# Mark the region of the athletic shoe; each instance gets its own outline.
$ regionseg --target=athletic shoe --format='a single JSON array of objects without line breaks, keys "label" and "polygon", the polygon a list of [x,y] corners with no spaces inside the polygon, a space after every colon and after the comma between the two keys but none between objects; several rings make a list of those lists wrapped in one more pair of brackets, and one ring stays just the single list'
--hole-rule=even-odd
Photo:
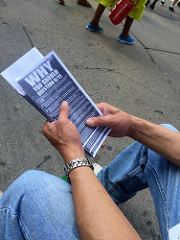
[{"label": "athletic shoe", "polygon": [[95,27],[91,24],[91,21],[86,27],[86,29],[92,32],[103,32],[103,28],[101,26]]},{"label": "athletic shoe", "polygon": [[162,7],[165,3],[165,1],[161,1],[160,4]]},{"label": "athletic shoe", "polygon": [[0,189],[0,198],[3,194],[3,193]]},{"label": "athletic shoe", "polygon": [[102,166],[97,163],[93,163],[94,171],[94,172],[97,177],[97,174],[101,171],[102,167]]},{"label": "athletic shoe", "polygon": [[119,41],[123,43],[132,44],[134,43],[135,39],[132,37],[131,36],[128,38],[123,37],[121,33],[118,38]]},{"label": "athletic shoe", "polygon": [[175,8],[170,6],[169,9],[170,11],[175,12],[174,9]]}]

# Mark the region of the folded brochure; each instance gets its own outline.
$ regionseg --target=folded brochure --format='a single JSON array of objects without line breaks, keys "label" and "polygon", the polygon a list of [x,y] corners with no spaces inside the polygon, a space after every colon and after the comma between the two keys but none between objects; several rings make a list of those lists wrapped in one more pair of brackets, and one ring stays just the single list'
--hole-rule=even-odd
[{"label": "folded brochure", "polygon": [[35,47],[22,57],[1,73],[1,74],[9,83],[19,93],[43,115],[47,119],[51,122],[58,120],[59,108],[62,101],[67,101],[69,105],[69,118],[76,126],[80,135],[82,144],[87,154],[95,158],[96,154],[110,131],[110,129],[106,127],[101,127],[91,128],[86,125],[86,120],[91,117],[103,115],[96,105],[79,84],[53,50],[45,58]]}]

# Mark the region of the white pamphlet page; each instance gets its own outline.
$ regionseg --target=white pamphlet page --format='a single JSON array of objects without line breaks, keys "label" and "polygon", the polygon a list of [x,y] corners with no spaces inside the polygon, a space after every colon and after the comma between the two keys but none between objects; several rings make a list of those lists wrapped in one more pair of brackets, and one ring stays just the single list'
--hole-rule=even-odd
[{"label": "white pamphlet page", "polygon": [[87,154],[93,157],[95,156],[110,131],[110,129],[106,127],[101,127],[91,128],[86,125],[86,120],[91,117],[98,116],[102,116],[102,113],[69,71],[53,50],[45,57],[35,48],[33,48],[0,74],[9,82],[9,84],[19,93],[45,117],[50,121],[57,121],[59,112],[59,108],[62,101],[67,101],[69,105],[69,118],[76,126],[80,134],[82,144]]},{"label": "white pamphlet page", "polygon": [[169,240],[180,240],[180,223],[176,225],[170,229],[169,230]]}]

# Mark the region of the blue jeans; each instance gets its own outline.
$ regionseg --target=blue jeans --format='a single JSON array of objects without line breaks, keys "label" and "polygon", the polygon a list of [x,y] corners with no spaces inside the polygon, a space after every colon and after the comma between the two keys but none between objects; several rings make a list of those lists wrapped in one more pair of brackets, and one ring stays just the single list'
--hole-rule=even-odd
[{"label": "blue jeans", "polygon": [[[0,235],[2,239],[13,240],[29,239],[36,240],[54,240],[58,239],[69,240],[75,240],[80,238],[76,222],[71,189],[70,185],[57,177],[41,171],[31,170],[21,175],[7,190],[0,199]],[[119,154],[112,162],[112,163],[104,168],[99,172],[98,177],[109,194],[116,203],[123,203],[134,196],[136,192],[149,187],[153,198],[163,240],[169,239],[168,230],[180,222],[180,169],[159,155],[137,142],[130,146]],[[169,125],[164,126],[176,131],[176,129]]]}]

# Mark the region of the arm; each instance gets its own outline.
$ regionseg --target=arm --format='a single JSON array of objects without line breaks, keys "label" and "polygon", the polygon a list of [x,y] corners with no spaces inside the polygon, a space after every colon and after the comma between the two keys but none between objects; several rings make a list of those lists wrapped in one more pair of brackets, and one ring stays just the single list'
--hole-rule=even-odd
[{"label": "arm", "polygon": [[[109,196],[93,172],[89,167],[79,167],[71,171],[69,175],[71,181],[76,217],[81,239],[88,240],[102,239],[103,240],[109,239],[118,240],[130,239],[134,240],[140,239],[140,238],[134,229],[120,210]],[[73,123],[68,118],[69,107],[68,109],[68,103],[64,102],[61,106],[58,121],[51,123],[47,121],[44,126],[42,132],[50,142],[59,152],[62,156],[66,165],[71,160],[75,158],[86,157],[82,147],[80,137],[77,129]]]},{"label": "arm", "polygon": [[120,210],[107,193],[91,169],[87,167],[82,167],[72,170],[69,175],[71,180],[73,196],[78,227],[81,235],[81,239],[87,240],[93,240],[98,239],[107,240],[111,239],[116,240],[125,240],[123,239],[131,240],[140,239],[140,238],[134,229]]},{"label": "arm", "polygon": [[128,136],[141,143],[147,147],[163,156],[170,161],[180,167],[180,133],[175,132],[164,127],[154,124],[150,122],[137,117],[131,115],[122,111],[117,108],[105,103],[101,103],[97,105],[103,113],[104,117],[97,117],[91,118],[87,120],[87,125],[92,127],[99,126],[109,126],[112,130],[109,136],[118,137]]},{"label": "arm", "polygon": [[135,117],[132,118],[133,126],[133,130],[130,135],[131,137],[144,145],[149,148],[158,153],[179,167],[180,167],[180,133],[175,132],[162,126],[154,124],[145,120]]}]

